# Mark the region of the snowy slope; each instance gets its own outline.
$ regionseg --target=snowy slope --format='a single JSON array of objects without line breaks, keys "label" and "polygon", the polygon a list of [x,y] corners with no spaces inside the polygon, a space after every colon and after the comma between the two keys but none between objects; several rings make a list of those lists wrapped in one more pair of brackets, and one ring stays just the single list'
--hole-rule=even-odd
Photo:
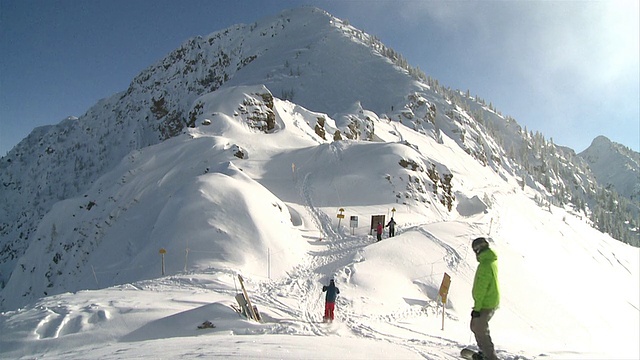
[{"label": "snowy slope", "polygon": [[[358,101],[363,107],[379,114],[390,112],[393,105],[400,106],[406,102],[406,94],[416,91],[426,90],[426,86],[415,81],[402,69],[392,66],[391,60],[377,53],[367,44],[371,41],[370,36],[321,10],[300,8],[282,13],[272,20],[269,29],[257,29],[253,31],[263,31],[266,36],[283,36],[285,41],[277,43],[265,50],[265,55],[272,53],[277,55],[259,57],[228,82],[228,86],[261,84],[265,84],[275,96],[281,98],[291,89],[288,99],[307,108],[333,115],[348,110]],[[259,46],[262,42],[262,38],[257,38],[258,43],[249,47]],[[314,16],[308,16],[307,11],[312,11]],[[269,74],[264,74],[264,69],[270,69]],[[302,17],[304,21],[291,21]]]},{"label": "snowy slope", "polygon": [[[99,102],[80,117],[69,117],[57,125],[38,128],[0,160],[0,284],[6,284],[33,240],[39,223],[57,202],[85,194],[99,178],[122,162],[130,153],[175,137],[198,125],[208,94],[240,86],[267,86],[272,97],[290,100],[315,119],[308,120],[320,142],[340,139],[398,141],[413,147],[413,138],[429,137],[441,143],[447,138],[482,164],[490,167],[505,178],[516,175],[521,183],[537,190],[556,204],[572,203],[587,214],[584,203],[591,203],[598,185],[591,172],[559,149],[556,155],[529,153],[534,143],[515,121],[503,117],[480,102],[438,85],[406,64],[402,57],[371,36],[316,8],[299,8],[246,25],[238,25],[208,35],[187,40],[183,45],[139,74],[125,91]],[[271,132],[273,114],[261,110],[264,118],[250,120],[256,128]],[[394,128],[401,125],[407,126],[416,132],[405,136]],[[393,123],[394,129],[381,132],[380,121]],[[247,111],[251,104],[244,104],[224,114]],[[453,159],[438,160],[439,171],[447,172],[445,165]]]},{"label": "snowy slope", "polygon": [[[388,53],[376,40],[318,9],[302,8],[191,40],[137,76],[126,91],[98,103],[82,116],[37,129],[0,162],[0,272],[3,288],[0,294],[0,358],[104,358],[217,356],[223,358],[406,358],[453,359],[461,347],[473,343],[468,324],[471,305],[470,289],[476,262],[468,246],[476,236],[490,236],[500,260],[503,301],[491,329],[500,354],[506,358],[639,358],[639,248],[629,247],[593,229],[590,221],[572,207],[557,207],[543,200],[553,195],[515,159],[535,142],[513,121],[459,94],[420,82],[382,53]],[[549,167],[547,179],[559,190],[570,184],[584,195],[596,186],[595,179],[562,153],[524,154],[531,168],[544,168],[552,158],[564,166]],[[262,324],[247,321],[232,311],[238,273],[244,276],[251,298],[265,316]],[[338,321],[331,326],[319,323],[323,306],[321,286],[334,277],[342,291],[337,304]],[[369,233],[371,215],[396,216],[398,236],[375,244]],[[453,279],[442,331],[437,292],[445,271]],[[202,331],[195,327],[208,319],[218,327]],[[359,216],[358,228],[349,229],[349,216]],[[339,225],[336,216],[341,207],[347,216]]]},{"label": "snowy slope", "polygon": [[[471,284],[476,263],[468,244],[475,236],[490,235],[499,260],[503,296],[501,308],[491,324],[493,337],[503,358],[637,359],[639,251],[592,229],[586,222],[557,207],[541,208],[532,200],[534,194],[522,192],[514,179],[505,179],[469,156],[446,136],[439,142],[393,122],[376,122],[378,135],[411,139],[412,147],[400,142],[322,142],[311,127],[319,116],[290,103],[274,99],[276,131],[266,133],[253,129],[246,117],[232,111],[267,90],[261,86],[238,88],[207,96],[198,124],[211,120],[174,139],[132,153],[82,196],[59,203],[45,218],[37,231],[38,239],[20,262],[20,267],[35,266],[10,280],[3,292],[7,304],[21,307],[0,315],[2,357],[88,358],[192,358],[211,355],[223,358],[354,358],[455,359],[459,348],[473,343],[468,327]],[[421,169],[432,164],[442,173],[452,172],[456,201],[453,212],[448,212]],[[241,318],[231,308],[238,289],[235,274],[243,274],[251,299],[264,316],[261,325]],[[369,234],[369,215],[389,213],[394,207],[399,234],[376,244]],[[337,303],[337,321],[331,325],[320,323],[323,304],[321,286],[333,277],[342,291]],[[437,292],[445,271],[453,278],[443,329]],[[335,217],[339,207],[360,219],[354,232]],[[61,253],[57,268],[48,269],[38,257],[45,253]],[[45,270],[62,277],[51,289],[37,279]],[[19,294],[51,291],[58,294],[28,303]],[[160,246],[165,248],[166,277],[161,276]],[[206,319],[217,326],[208,330],[195,329]],[[400,165],[401,159],[415,161],[418,170]]]},{"label": "snowy slope", "polygon": [[[132,151],[153,145],[183,133],[186,128],[195,126],[195,120],[202,110],[199,98],[227,86],[232,87],[239,84],[258,85],[267,84],[274,97],[287,98],[311,110],[329,114],[345,110],[360,101],[377,111],[389,108],[398,102],[396,108],[401,108],[408,92],[423,88],[404,72],[363,44],[359,39],[346,33],[356,31],[320,9],[302,8],[284,12],[278,16],[264,19],[250,25],[240,25],[185,41],[182,46],[140,73],[125,91],[100,101],[80,117],[71,117],[57,125],[38,128],[0,160],[0,179],[3,185],[0,189],[0,282],[6,282],[17,265],[17,261],[32,241],[37,224],[56,202],[79,195],[88,190],[97,179],[113,168]],[[357,138],[367,129],[354,124],[350,130],[345,123],[343,138]]]}]

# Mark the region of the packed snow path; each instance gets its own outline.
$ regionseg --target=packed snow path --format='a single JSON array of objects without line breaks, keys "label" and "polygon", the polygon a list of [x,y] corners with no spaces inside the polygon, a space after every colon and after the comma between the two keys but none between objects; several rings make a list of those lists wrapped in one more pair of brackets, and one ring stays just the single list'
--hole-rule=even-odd
[{"label": "packed snow path", "polygon": [[[311,175],[307,174],[298,185],[305,207],[320,235],[316,240],[308,240],[314,248],[286,278],[273,282],[262,283],[258,292],[255,296],[256,301],[290,316],[291,320],[282,321],[293,328],[298,334],[313,335],[326,335],[333,332],[332,328],[321,322],[324,311],[324,294],[321,289],[323,285],[340,272],[343,280],[348,277],[343,267],[348,264],[359,250],[372,242],[368,236],[352,236],[335,230],[330,219],[325,213],[314,207],[309,186],[309,179]],[[337,311],[342,311],[342,315],[337,315],[345,323],[348,303],[343,299],[339,297],[337,303]]]},{"label": "packed snow path", "polygon": [[[310,215],[313,225],[320,234],[318,237],[309,239],[312,249],[296,268],[289,272],[287,277],[278,280],[259,283],[257,292],[251,294],[254,303],[271,310],[281,313],[281,318],[273,329],[275,333],[317,336],[328,336],[355,337],[375,340],[398,344],[426,359],[443,359],[442,348],[450,348],[451,352],[446,358],[457,359],[459,350],[467,345],[454,341],[443,336],[436,336],[420,330],[416,330],[415,319],[424,320],[427,313],[431,316],[439,316],[436,302],[428,302],[423,306],[413,306],[409,309],[389,309],[389,313],[371,317],[358,311],[355,299],[347,294],[344,285],[336,304],[336,321],[330,324],[323,323],[324,305],[324,294],[321,289],[331,278],[335,278],[338,286],[349,284],[352,273],[349,264],[356,262],[358,254],[366,247],[375,243],[375,238],[369,235],[351,235],[343,228],[337,229],[328,215],[314,206],[311,186],[311,174],[307,174],[302,180],[298,179],[297,186],[306,211]],[[446,248],[448,255],[446,261],[455,267],[462,256],[456,250],[431,234],[426,235]],[[503,351],[501,355],[506,359],[527,359],[521,356],[509,354]],[[420,227],[414,227],[419,231],[424,232]],[[446,313],[447,318],[451,319],[451,315]]]},{"label": "packed snow path", "polygon": [[[395,238],[376,242],[364,224],[352,236],[344,222],[340,228],[332,212],[343,203],[350,204],[345,191],[342,197],[325,173],[301,163],[291,179],[287,171],[293,159],[284,157],[268,173],[246,165],[246,171],[267,184],[275,197],[269,202],[264,192],[255,192],[250,206],[234,206],[236,202],[222,203],[239,214],[254,209],[261,214],[274,203],[279,215],[288,207],[291,224],[286,217],[275,217],[276,222],[260,219],[258,229],[274,227],[266,236],[246,236],[235,244],[238,253],[251,254],[251,262],[229,267],[206,261],[178,268],[165,277],[129,282],[112,287],[51,296],[17,310],[0,314],[0,357],[93,358],[124,358],[152,356],[162,358],[220,357],[225,358],[318,358],[333,359],[350,358],[458,359],[461,348],[474,343],[468,324],[470,289],[476,263],[468,239],[479,234],[498,233],[495,245],[501,250],[505,284],[510,290],[505,292],[504,305],[494,322],[498,353],[503,360],[546,358],[614,358],[580,353],[581,343],[567,344],[566,331],[555,330],[559,323],[546,322],[550,301],[558,296],[544,297],[546,288],[540,286],[532,298],[530,288],[538,283],[539,264],[554,254],[562,265],[575,254],[584,252],[579,269],[594,269],[575,279],[623,279],[623,284],[635,284],[633,253],[624,261],[629,249],[616,244],[603,243],[591,250],[589,244],[596,242],[590,229],[582,233],[567,217],[562,227],[548,225],[556,214],[545,211],[542,216],[533,211],[520,218],[513,210],[527,201],[507,198],[506,210],[486,212],[471,200],[460,195],[458,206],[464,217],[416,216],[409,208],[396,218],[403,218]],[[250,299],[263,315],[263,323],[246,320],[231,309],[238,290],[234,285],[238,273],[243,275]],[[320,289],[333,277],[341,291],[336,308],[335,323],[323,324],[324,294]],[[445,315],[446,331],[441,329],[442,307],[435,298],[444,271],[454,278]],[[364,218],[398,204],[371,202],[345,208]],[[585,339],[593,339],[578,320],[560,325]],[[344,155],[340,147],[329,147],[327,153],[339,161]],[[195,191],[195,197],[185,197],[182,203],[199,204],[201,191]],[[206,321],[212,321],[217,328],[201,330],[196,327]],[[263,267],[274,254],[278,264],[270,262],[268,279]],[[180,254],[177,262],[187,264],[179,246],[170,254]],[[379,191],[374,187],[366,192],[378,197]],[[212,204],[201,203],[203,214]],[[555,313],[567,312],[568,308],[560,306]],[[206,181],[201,189],[213,192]],[[558,233],[572,233],[571,237],[558,237]],[[590,299],[583,297],[572,308]],[[186,237],[191,229],[181,227]],[[580,293],[580,286],[573,287],[572,292]],[[522,235],[543,233],[533,238]],[[240,173],[229,166],[228,173]],[[272,245],[281,244],[275,254]],[[634,312],[638,308],[629,296]],[[288,236],[278,237],[286,229]],[[265,242],[250,243],[258,238]],[[520,285],[526,275],[526,286]]]}]

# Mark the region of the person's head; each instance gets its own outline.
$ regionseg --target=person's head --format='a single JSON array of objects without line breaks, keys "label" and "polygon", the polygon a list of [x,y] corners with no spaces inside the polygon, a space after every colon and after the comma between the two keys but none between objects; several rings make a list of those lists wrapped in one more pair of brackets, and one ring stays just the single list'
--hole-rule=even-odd
[{"label": "person's head", "polygon": [[480,237],[475,239],[472,241],[472,248],[475,254],[477,255],[489,248],[489,244],[485,238],[484,237]]},{"label": "person's head", "polygon": [[335,283],[334,284],[334,279],[330,279],[330,285],[334,285]]}]

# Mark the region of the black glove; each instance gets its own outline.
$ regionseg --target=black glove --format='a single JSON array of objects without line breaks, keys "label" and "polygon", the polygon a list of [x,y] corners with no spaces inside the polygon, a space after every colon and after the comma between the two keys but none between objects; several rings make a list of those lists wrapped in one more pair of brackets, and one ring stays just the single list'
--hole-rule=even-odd
[{"label": "black glove", "polygon": [[471,317],[474,318],[480,317],[480,312],[475,310],[474,309],[471,313]]}]

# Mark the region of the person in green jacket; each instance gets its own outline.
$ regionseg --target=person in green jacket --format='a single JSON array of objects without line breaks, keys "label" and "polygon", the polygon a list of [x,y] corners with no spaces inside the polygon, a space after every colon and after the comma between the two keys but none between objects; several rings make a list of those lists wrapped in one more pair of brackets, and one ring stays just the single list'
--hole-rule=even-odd
[{"label": "person in green jacket", "polygon": [[470,327],[475,336],[480,351],[474,360],[498,360],[491,337],[488,324],[499,305],[500,299],[500,295],[498,281],[497,256],[495,252],[489,248],[489,244],[485,238],[481,237],[473,240],[472,245],[473,250],[479,263],[476,271],[472,290],[472,294],[474,302],[471,318]]}]

